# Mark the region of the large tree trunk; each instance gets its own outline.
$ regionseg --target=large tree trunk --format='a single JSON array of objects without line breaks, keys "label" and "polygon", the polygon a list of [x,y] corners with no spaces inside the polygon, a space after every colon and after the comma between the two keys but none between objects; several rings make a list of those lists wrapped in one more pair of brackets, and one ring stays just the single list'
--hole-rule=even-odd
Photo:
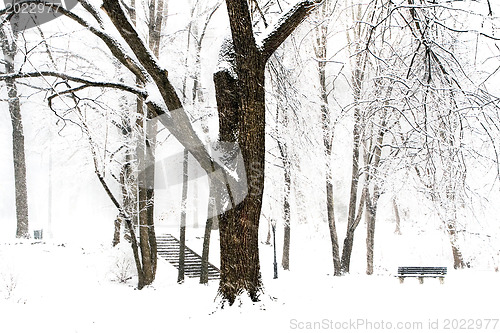
[{"label": "large tree trunk", "polygon": [[[252,300],[257,301],[261,288],[261,283],[258,238],[258,232],[264,184],[265,128],[264,65],[262,58],[256,55],[256,50],[249,50],[245,62],[244,70],[240,70],[238,74],[239,82],[229,86],[216,75],[215,81],[220,118],[220,140],[226,142],[238,142],[243,157],[249,189],[245,199],[230,210],[222,214],[219,221],[221,261],[221,279],[219,289],[219,294],[232,305],[235,300],[236,296],[246,291]],[[232,95],[240,98],[233,99],[236,103],[232,104],[221,91],[228,88]]]},{"label": "large tree trunk", "polygon": [[237,296],[246,291],[253,301],[257,301],[262,287],[260,271],[258,232],[264,186],[265,145],[265,65],[270,56],[276,49],[314,8],[315,2],[305,1],[297,4],[264,41],[262,46],[257,46],[253,33],[253,26],[247,0],[225,0],[230,20],[232,39],[223,45],[222,59],[225,65],[214,76],[219,117],[219,139],[223,142],[236,143],[241,151],[245,168],[248,187],[248,194],[242,202],[237,203],[231,200],[231,209],[221,215],[219,223],[221,256],[221,278],[219,288],[219,294],[223,300],[233,304]]},{"label": "large tree trunk", "polygon": [[[8,104],[12,127],[12,142],[14,171],[16,214],[17,223],[16,238],[29,238],[28,203],[26,172],[26,166],[24,140],[24,134],[21,113],[20,101],[18,95],[16,83],[14,79],[6,79],[6,84],[8,95]],[[16,42],[17,34],[13,36],[14,40],[10,43],[4,32],[4,27],[0,27],[0,36],[4,58],[5,70],[6,73],[15,73],[14,61],[17,50]]]}]

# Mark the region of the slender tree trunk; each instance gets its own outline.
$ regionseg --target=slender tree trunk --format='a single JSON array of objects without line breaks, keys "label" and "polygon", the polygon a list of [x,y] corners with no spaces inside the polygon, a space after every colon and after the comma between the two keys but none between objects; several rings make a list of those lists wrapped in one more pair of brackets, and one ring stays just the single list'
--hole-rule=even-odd
[{"label": "slender tree trunk", "polygon": [[[157,125],[155,119],[153,121],[154,113],[151,109],[144,110],[144,102],[138,98],[137,103],[137,118],[136,125],[140,133],[137,144],[138,174],[138,213],[139,235],[142,264],[142,280],[139,278],[139,289],[151,284],[155,279],[157,264],[157,248],[154,221],[154,194],[155,172],[155,151],[157,131]],[[149,23],[148,27],[149,39],[149,46],[155,56],[158,57],[162,23],[165,8],[162,0],[149,2]],[[135,11],[131,18],[135,24]]]},{"label": "slender tree trunk", "polygon": [[400,235],[402,234],[401,229],[401,220],[398,207],[397,202],[395,197],[393,197],[392,202],[395,219],[396,226],[395,229],[395,234]]},{"label": "slender tree trunk", "polygon": [[29,238],[28,204],[28,199],[26,173],[26,165],[24,139],[24,134],[21,113],[20,102],[17,93],[17,88],[14,80],[7,80],[6,85],[8,90],[9,104],[9,109],[13,131],[12,134],[15,186],[16,210],[17,225],[16,236],[18,238]]},{"label": "slender tree trunk", "polygon": [[[379,170],[382,154],[382,146],[386,130],[388,113],[385,110],[379,114],[381,119],[380,126],[376,131],[376,136],[371,138],[371,142],[369,148],[370,155],[366,154],[365,157],[365,164],[368,168],[366,184],[373,183],[373,193],[371,196],[369,188],[366,189],[365,214],[367,225],[367,236],[366,240],[367,250],[367,267],[366,271],[367,275],[372,275],[374,271],[374,256],[375,234],[376,217],[377,213],[379,199],[381,195],[380,187],[381,177],[378,176],[380,171]],[[387,96],[388,98],[393,90],[390,86],[387,91]]]},{"label": "slender tree trunk", "polygon": [[360,139],[359,126],[360,112],[358,107],[355,108],[355,122],[353,132],[354,143],[352,152],[352,163],[351,184],[349,205],[348,218],[348,224],[346,236],[344,240],[341,262],[341,271],[347,274],[350,270],[350,263],[353,245],[354,235],[357,225],[355,224],[356,214],[361,215],[361,211],[356,211],[357,201],[358,183],[360,178],[359,171],[359,161]]},{"label": "slender tree trunk", "polygon": [[[351,183],[347,227],[347,231],[344,243],[341,261],[341,271],[347,274],[350,270],[350,264],[355,231],[358,224],[354,221],[361,219],[362,209],[356,210],[358,195],[358,185],[361,175],[359,165],[360,147],[361,143],[362,113],[359,103],[361,99],[362,88],[365,76],[365,72],[367,64],[367,58],[357,46],[355,50],[351,50],[351,54],[354,54],[354,59],[352,76],[351,80],[353,88],[354,102],[354,115],[353,138],[352,161],[352,166]],[[360,41],[362,32],[359,24],[354,30],[356,43]],[[360,12],[360,8],[358,8],[358,16]]]},{"label": "slender tree trunk", "polygon": [[264,244],[269,245],[271,244],[271,224],[268,220],[268,230],[266,239],[266,243]]},{"label": "slender tree trunk", "polygon": [[333,172],[331,163],[332,155],[333,125],[332,127],[331,113],[328,100],[326,73],[327,58],[328,24],[327,16],[330,15],[331,7],[331,2],[328,0],[322,4],[321,10],[318,14],[325,22],[316,28],[317,37],[316,35],[315,53],[318,60],[318,74],[320,87],[321,109],[322,128],[326,162],[325,167],[326,208],[327,210],[327,222],[329,227],[334,273],[335,277],[341,275],[340,254],[339,245],[334,210],[334,193],[332,176]]},{"label": "slender tree trunk", "polygon": [[[150,284],[154,281],[154,276],[152,266],[152,254],[149,242],[148,209],[148,199],[147,195],[148,179],[146,171],[147,166],[146,147],[146,126],[144,112],[138,114],[137,127],[140,132],[139,138],[137,144],[137,150],[138,166],[139,170],[138,175],[138,207],[139,211],[138,215],[139,233],[139,244],[141,252],[141,258],[143,274],[143,281],[139,281],[139,289],[141,289],[145,286]],[[137,100],[137,105],[137,112],[143,111],[143,104],[141,100]]]},{"label": "slender tree trunk", "polygon": [[[358,104],[361,96],[362,83],[364,79],[364,69],[361,68],[363,62],[361,55],[357,55],[352,80],[354,91],[355,106],[354,111],[353,143],[352,156],[352,164],[351,183],[349,204],[347,230],[346,236],[344,242],[341,261],[341,271],[347,274],[350,270],[350,264],[354,238],[354,233],[358,224],[355,221],[358,214],[360,220],[362,211],[360,210],[356,210],[358,194],[358,184],[361,176],[359,166],[359,161],[361,137],[361,123],[362,119],[360,107]],[[365,64],[366,66],[366,60],[364,60]]]},{"label": "slender tree trunk", "polygon": [[[284,225],[283,254],[282,252],[282,266],[284,270],[289,270],[290,255],[290,240],[291,234],[290,219],[290,206],[291,184],[291,164],[288,151],[288,144],[285,142],[278,141],[278,145],[281,157],[283,163],[284,175],[284,190],[283,203]],[[286,127],[288,126],[288,115],[284,112],[282,121],[281,126]],[[277,116],[276,122],[278,127],[279,120]]]},{"label": "slender tree trunk", "polygon": [[[462,254],[457,244],[458,239],[456,229],[456,218],[454,219],[450,219],[446,222],[447,232],[449,236],[453,256],[454,266],[455,269],[462,269],[466,267],[465,263],[464,263]],[[456,216],[456,212],[451,213]],[[454,203],[453,206],[455,206]]]},{"label": "slender tree trunk", "polygon": [[273,278],[276,279],[278,278],[278,268],[276,250],[276,226],[275,222],[273,223],[272,223],[273,241],[273,245],[274,259],[273,266],[274,274]]},{"label": "slender tree trunk", "polygon": [[156,160],[155,155],[157,136],[157,121],[152,120],[153,116],[150,110],[148,110],[148,118],[151,120],[146,123],[146,162],[148,166],[145,171],[146,171],[145,176],[147,180],[146,199],[147,204],[146,209],[147,211],[146,218],[148,229],[149,245],[151,252],[151,269],[154,280],[156,274],[157,264],[157,247],[155,229],[154,213],[155,203],[155,166]]},{"label": "slender tree trunk", "polygon": [[114,247],[120,243],[121,225],[122,222],[120,217],[118,215],[115,219],[114,224],[114,231],[112,245]]},{"label": "slender tree trunk", "polygon": [[374,256],[375,234],[376,216],[378,201],[377,197],[371,200],[367,200],[365,211],[365,216],[367,224],[367,236],[366,240],[367,250],[367,262],[366,275],[372,275],[374,271]]},{"label": "slender tree trunk", "polygon": [[217,211],[215,205],[215,201],[212,194],[210,194],[208,209],[207,215],[208,215],[205,227],[204,240],[203,244],[202,259],[201,267],[200,284],[208,284],[208,264],[210,243],[210,239],[212,228],[213,221],[217,219]]},{"label": "slender tree trunk", "polygon": [[[21,112],[20,101],[18,95],[16,83],[14,79],[6,79],[6,84],[8,96],[8,104],[12,127],[12,141],[14,172],[15,194],[17,227],[16,234],[16,238],[29,238],[28,201],[26,170],[25,148],[24,141],[24,133]],[[0,36],[6,73],[15,73],[14,61],[17,50],[17,34],[13,36],[14,40],[10,43],[4,32],[4,27],[0,27]]]},{"label": "slender tree trunk", "polygon": [[341,276],[340,254],[339,245],[336,227],[334,212],[333,184],[332,184],[330,179],[327,179],[326,183],[327,199],[327,216],[330,234],[330,238],[332,246],[332,254],[334,270],[334,276]]},{"label": "slender tree trunk", "polygon": [[188,176],[189,154],[187,150],[188,149],[184,149],[183,164],[183,182],[181,208],[180,234],[179,267],[178,274],[178,278],[177,282],[181,284],[184,280],[185,262],[185,248],[186,226],[187,204],[188,182]]},{"label": "slender tree trunk", "polygon": [[291,184],[290,165],[289,161],[285,163],[288,166],[285,166],[285,190],[284,201],[283,205],[285,221],[284,228],[284,238],[283,247],[282,262],[282,266],[284,270],[289,270],[290,260],[290,234],[291,230],[290,225],[290,205],[289,200],[291,189]]},{"label": "slender tree trunk", "polygon": [[199,219],[198,212],[198,184],[196,180],[198,177],[196,170],[197,170],[195,166],[193,169],[193,174],[192,178],[196,181],[193,182],[192,195],[193,198],[192,201],[194,208],[192,211],[193,216],[192,218],[193,224],[193,228],[199,228],[199,224],[198,217]]}]

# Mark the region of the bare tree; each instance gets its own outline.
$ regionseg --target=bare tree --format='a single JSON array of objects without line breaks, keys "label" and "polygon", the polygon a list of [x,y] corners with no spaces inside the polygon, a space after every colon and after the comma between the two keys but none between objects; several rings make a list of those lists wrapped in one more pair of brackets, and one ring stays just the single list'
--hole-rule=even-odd
[{"label": "bare tree", "polygon": [[[25,147],[23,125],[21,111],[21,106],[15,79],[9,77],[6,81],[8,100],[8,105],[12,127],[12,145],[14,168],[15,198],[16,206],[17,229],[16,234],[16,238],[29,238],[28,200],[26,170]],[[5,73],[15,73],[15,57],[17,53],[17,44],[18,32],[12,30],[8,31],[6,26],[0,26],[0,37],[5,69]]]},{"label": "bare tree", "polygon": [[335,83],[327,81],[327,69],[328,59],[327,57],[329,28],[330,18],[338,2],[333,5],[331,0],[325,0],[317,14],[319,21],[316,30],[315,53],[317,60],[320,92],[321,106],[321,114],[323,137],[323,141],[326,159],[326,177],[325,181],[326,189],[326,199],[327,221],[329,226],[331,245],[332,243],[332,255],[334,271],[334,275],[337,276],[341,274],[340,255],[339,245],[336,227],[333,179],[332,157],[333,149],[334,125],[328,98],[331,90],[327,85]]}]

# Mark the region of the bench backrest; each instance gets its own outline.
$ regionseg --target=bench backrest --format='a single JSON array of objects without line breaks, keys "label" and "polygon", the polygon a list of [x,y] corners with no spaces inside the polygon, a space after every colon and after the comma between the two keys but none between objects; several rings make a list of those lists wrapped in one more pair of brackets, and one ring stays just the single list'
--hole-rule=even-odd
[{"label": "bench backrest", "polygon": [[398,270],[398,274],[401,275],[430,275],[434,274],[438,275],[445,275],[447,272],[447,267],[425,267],[414,266],[410,267],[399,267]]}]

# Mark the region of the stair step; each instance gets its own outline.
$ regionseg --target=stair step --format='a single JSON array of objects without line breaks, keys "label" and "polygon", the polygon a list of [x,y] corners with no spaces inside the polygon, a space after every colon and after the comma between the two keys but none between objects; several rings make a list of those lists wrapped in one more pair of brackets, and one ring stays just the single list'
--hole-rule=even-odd
[{"label": "stair step", "polygon": [[[176,238],[168,234],[157,236],[157,247],[158,255],[172,264],[177,270],[179,266],[180,243]],[[184,275],[191,278],[199,278],[201,274],[201,263],[202,259],[201,256],[186,246],[184,253]],[[208,279],[211,280],[215,280],[220,278],[220,273],[219,269],[210,263],[208,263],[207,271]]]}]

